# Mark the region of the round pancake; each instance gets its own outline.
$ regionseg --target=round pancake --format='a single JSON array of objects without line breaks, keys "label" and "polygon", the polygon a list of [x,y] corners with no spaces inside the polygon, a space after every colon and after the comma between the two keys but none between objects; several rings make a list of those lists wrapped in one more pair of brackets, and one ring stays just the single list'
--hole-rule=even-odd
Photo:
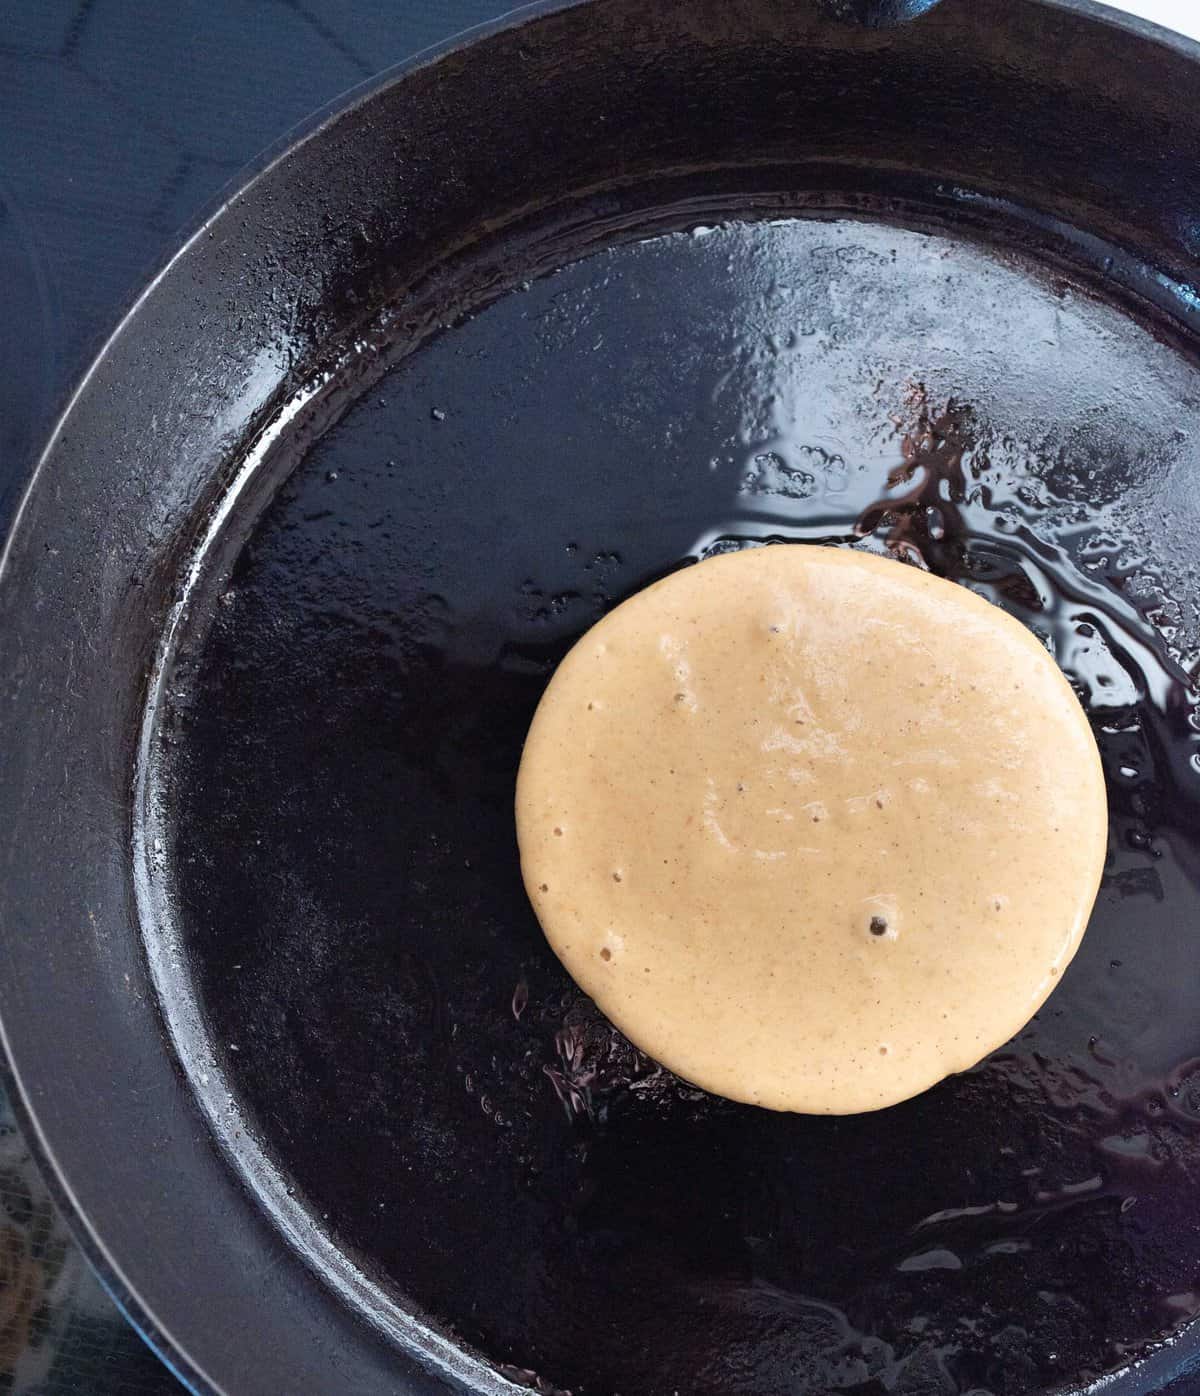
[{"label": "round pancake", "polygon": [[626,600],[582,637],[555,672],[532,722],[518,775],[516,814],[524,883],[549,943],[579,985],[635,1044],[690,1082],[736,1100],[792,1112],[849,1113],[886,1107],[974,1064],[1019,1031],[1050,993],[1078,947],[1099,885],[1107,841],[1106,795],[1097,748],[1078,700],[1051,656],[1020,623],[972,592],[910,566],[858,551],[780,544],[718,556],[676,573]]}]

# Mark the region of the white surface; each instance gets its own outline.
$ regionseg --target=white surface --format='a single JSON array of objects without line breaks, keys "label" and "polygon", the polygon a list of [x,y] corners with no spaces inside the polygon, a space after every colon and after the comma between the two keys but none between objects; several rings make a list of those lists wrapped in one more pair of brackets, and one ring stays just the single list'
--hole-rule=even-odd
[{"label": "white surface", "polygon": [[1135,14],[1188,35],[1193,38],[1200,39],[1200,0],[1116,0],[1113,7]]}]

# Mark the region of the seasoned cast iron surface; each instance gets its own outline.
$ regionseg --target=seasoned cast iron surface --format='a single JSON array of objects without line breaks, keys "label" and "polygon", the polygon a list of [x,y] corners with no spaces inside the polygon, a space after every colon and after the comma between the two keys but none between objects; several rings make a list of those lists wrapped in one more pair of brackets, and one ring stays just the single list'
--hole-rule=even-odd
[{"label": "seasoned cast iron surface", "polygon": [[[255,1136],[317,1225],[376,1279],[523,1381],[593,1395],[1032,1392],[1105,1371],[1200,1311],[1200,1064],[1195,701],[1186,672],[1198,638],[1196,565],[1178,560],[1194,523],[1200,403],[1189,358],[1064,275],[951,237],[863,222],[814,220],[702,225],[603,251],[529,282],[432,336],[357,400],[311,450],[285,446],[270,465],[279,491],[259,518],[234,519],[220,572],[188,620],[156,737],[157,851],[169,872],[172,911],[210,1038],[187,1065],[226,1071]],[[843,1119],[780,1116],[710,1097],[665,1074],[607,1026],[549,954],[521,888],[512,821],[513,780],[527,723],[553,665],[588,624],[644,582],[707,552],[775,538],[885,548],[981,589],[1043,634],[1084,696],[1106,763],[1112,815],[1109,865],[1091,928],[1062,986],[1027,1030],[977,1069],[883,1113]]]}]

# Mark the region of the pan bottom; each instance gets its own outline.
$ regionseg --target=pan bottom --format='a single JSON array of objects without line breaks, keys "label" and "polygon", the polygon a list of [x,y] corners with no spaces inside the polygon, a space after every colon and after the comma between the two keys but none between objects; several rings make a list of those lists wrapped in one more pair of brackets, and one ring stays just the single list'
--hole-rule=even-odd
[{"label": "pan bottom", "polygon": [[[1188,352],[1096,292],[1092,279],[938,229],[831,217],[709,222],[619,241],[525,281],[462,317],[446,302],[435,329],[366,389],[345,388],[336,421],[315,438],[300,420],[275,443],[205,559],[160,686],[146,773],[155,912],[146,929],[152,964],[185,1067],[232,1155],[278,1215],[310,1238],[314,1263],[362,1276],[379,1315],[401,1304],[521,1383],[583,1395],[1028,1392],[1086,1383],[1175,1332],[1200,1310],[1200,1026],[1197,704],[1188,669],[1200,637],[1192,473],[1200,462],[1200,382]],[[1110,859],[1091,928],[1060,989],[1023,1033],[977,1068],[881,1114],[837,1119],[777,1115],[710,1097],[669,1076],[626,1043],[576,990],[546,947],[521,888],[512,818],[513,783],[525,729],[552,667],[588,624],[646,581],[713,551],[778,540],[888,549],[983,592],[1042,634],[1083,696],[1105,760],[1111,807]]]}]

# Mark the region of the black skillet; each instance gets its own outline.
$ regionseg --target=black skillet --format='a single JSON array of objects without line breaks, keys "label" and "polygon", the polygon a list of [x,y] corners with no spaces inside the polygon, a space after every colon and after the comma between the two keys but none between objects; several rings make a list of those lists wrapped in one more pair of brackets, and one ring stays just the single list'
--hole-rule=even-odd
[{"label": "black skillet", "polygon": [[[531,10],[393,72],[297,141],[204,226],[135,305],[74,395],[37,471],[5,555],[0,597],[3,859],[0,1019],[24,1122],[85,1246],[139,1328],[197,1391],[238,1393],[502,1392],[514,1384],[594,1396],[1024,1393],[1077,1389],[1114,1370],[1111,1392],[1200,1391],[1200,992],[1194,688],[1199,609],[1200,49],[1089,3],[977,0],[886,7],[797,0],[600,0]],[[509,805],[523,731],[554,660],[598,613],[647,580],[709,551],[776,539],[887,547],[979,588],[1044,633],[1090,706],[1113,798],[1110,864],[1089,936],[1063,985],[1030,1028],[981,1067],[887,1113],[839,1120],[777,1116],[711,1099],[660,1072],[608,1029],[547,953],[520,888]]]}]

